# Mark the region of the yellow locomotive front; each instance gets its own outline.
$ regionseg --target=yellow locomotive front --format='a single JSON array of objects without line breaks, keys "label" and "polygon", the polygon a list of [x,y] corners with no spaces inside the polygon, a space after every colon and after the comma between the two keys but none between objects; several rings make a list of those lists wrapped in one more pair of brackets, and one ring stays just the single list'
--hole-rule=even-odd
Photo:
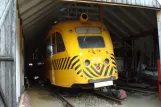
[{"label": "yellow locomotive front", "polygon": [[116,80],[118,77],[118,73],[115,60],[112,43],[109,32],[108,31],[102,23],[97,21],[88,21],[83,19],[87,19],[87,16],[82,15],[81,20],[82,21],[69,21],[61,22],[55,25],[50,31],[48,36],[49,42],[51,39],[52,49],[52,55],[48,56],[46,59],[49,65],[53,65],[47,68],[47,76],[53,85],[55,85],[63,87],[70,87],[81,86],[83,87],[88,85],[93,87],[94,88],[102,87],[107,86],[113,85],[113,80]]}]

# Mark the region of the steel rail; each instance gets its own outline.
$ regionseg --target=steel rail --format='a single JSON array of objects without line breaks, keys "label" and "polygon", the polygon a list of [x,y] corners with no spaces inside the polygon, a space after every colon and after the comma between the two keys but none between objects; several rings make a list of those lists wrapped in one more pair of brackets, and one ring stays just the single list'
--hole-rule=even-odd
[{"label": "steel rail", "polygon": [[116,103],[120,105],[122,105],[122,104],[121,100],[108,96],[101,92],[95,91],[93,91],[92,94],[93,94],[106,99]]},{"label": "steel rail", "polygon": [[116,87],[116,88],[120,88],[121,89],[135,91],[145,93],[151,93],[156,94],[157,92],[144,89],[140,88],[135,88],[129,87],[117,86]]},{"label": "steel rail", "polygon": [[54,97],[55,96],[59,99],[64,103],[66,107],[74,107],[69,101],[57,92],[54,92],[52,93]]}]

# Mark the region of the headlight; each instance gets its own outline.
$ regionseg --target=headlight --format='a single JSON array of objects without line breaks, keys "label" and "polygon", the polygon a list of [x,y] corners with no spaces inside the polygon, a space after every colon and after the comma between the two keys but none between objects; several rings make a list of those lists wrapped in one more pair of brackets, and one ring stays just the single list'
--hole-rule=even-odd
[{"label": "headlight", "polygon": [[104,62],[106,63],[104,64],[108,64],[109,63],[109,59],[106,58]]},{"label": "headlight", "polygon": [[89,66],[90,65],[90,61],[89,60],[85,60],[85,66]]},{"label": "headlight", "polygon": [[29,63],[29,66],[33,66],[33,63]]}]

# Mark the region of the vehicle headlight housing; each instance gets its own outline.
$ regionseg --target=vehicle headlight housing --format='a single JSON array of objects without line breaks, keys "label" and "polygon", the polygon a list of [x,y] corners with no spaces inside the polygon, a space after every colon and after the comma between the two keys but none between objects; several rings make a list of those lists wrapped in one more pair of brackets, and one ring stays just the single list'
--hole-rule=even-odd
[{"label": "vehicle headlight housing", "polygon": [[85,60],[84,64],[86,65],[84,66],[89,66],[90,65],[90,61],[89,60]]},{"label": "vehicle headlight housing", "polygon": [[106,58],[104,61],[105,64],[109,64],[109,59]]},{"label": "vehicle headlight housing", "polygon": [[29,66],[33,66],[33,63],[29,63]]}]

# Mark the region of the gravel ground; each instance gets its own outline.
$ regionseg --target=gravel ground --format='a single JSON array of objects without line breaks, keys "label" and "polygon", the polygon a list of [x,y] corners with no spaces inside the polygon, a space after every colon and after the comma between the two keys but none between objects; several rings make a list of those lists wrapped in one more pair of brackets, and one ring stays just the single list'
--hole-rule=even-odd
[{"label": "gravel ground", "polygon": [[117,107],[117,105],[116,104],[112,104],[105,100],[101,98],[97,98],[96,96],[89,94],[83,94],[83,95],[76,97],[66,97],[68,101],[72,103],[75,107]]},{"label": "gravel ground", "polygon": [[[132,94],[128,93],[128,97],[127,99],[122,101],[123,105],[112,104],[108,101],[98,97],[98,99],[96,96],[89,94],[81,93],[83,94],[74,95],[69,97],[70,96],[66,95],[65,98],[70,102],[76,107],[161,107],[161,101],[158,100],[158,95],[156,94],[146,94],[148,95],[141,93],[134,93]],[[30,97],[31,103],[31,107],[64,107],[61,101],[55,97],[52,96],[50,91],[48,89],[40,88],[34,88],[27,90]]]}]

